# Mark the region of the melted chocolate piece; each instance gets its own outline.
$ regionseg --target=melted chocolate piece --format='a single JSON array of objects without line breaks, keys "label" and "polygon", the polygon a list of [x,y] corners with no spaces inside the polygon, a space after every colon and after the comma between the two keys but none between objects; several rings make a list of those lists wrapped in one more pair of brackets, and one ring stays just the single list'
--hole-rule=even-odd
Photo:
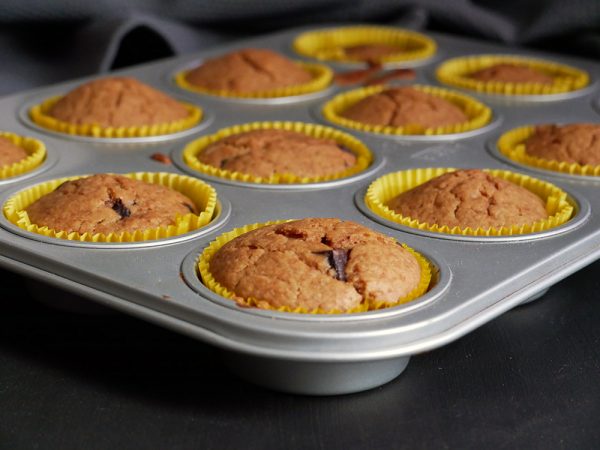
[{"label": "melted chocolate piece", "polygon": [[116,212],[123,218],[129,217],[131,215],[131,211],[123,204],[122,199],[118,198],[112,200],[112,209]]},{"label": "melted chocolate piece", "polygon": [[344,249],[334,249],[328,252],[328,261],[331,267],[335,270],[336,274],[336,279],[343,281],[347,280],[345,272],[345,268],[348,261],[348,251]]}]

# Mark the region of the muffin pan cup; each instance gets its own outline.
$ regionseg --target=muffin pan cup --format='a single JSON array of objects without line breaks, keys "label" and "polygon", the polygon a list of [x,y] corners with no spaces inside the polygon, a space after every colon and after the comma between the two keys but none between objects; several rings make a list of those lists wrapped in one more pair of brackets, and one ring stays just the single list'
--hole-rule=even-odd
[{"label": "muffin pan cup", "polygon": [[[247,185],[194,174],[216,188],[221,213],[206,227],[175,239],[137,243],[81,243],[50,238],[23,230],[0,218],[0,266],[72,292],[87,299],[202,340],[223,350],[225,363],[244,378],[273,389],[312,395],[340,394],[370,389],[393,379],[407,367],[410,356],[445,345],[520,304],[532,300],[550,286],[600,257],[600,185],[586,180],[516,167],[492,155],[485,146],[503,132],[530,123],[597,121],[599,116],[590,106],[599,95],[595,86],[587,94],[555,103],[489,102],[495,116],[504,118],[494,131],[433,141],[403,139],[352,131],[373,153],[374,164],[356,177],[297,187]],[[325,315],[288,313],[241,307],[207,289],[197,277],[196,262],[203,249],[220,234],[248,224],[302,217],[335,217],[355,221],[407,244],[433,263],[435,275],[429,291],[414,301],[394,307],[362,313]],[[21,112],[27,103],[62,93],[81,83],[82,79],[2,98],[0,104],[3,119],[2,130],[39,139],[48,148],[48,159],[35,172],[0,185],[0,200],[40,182],[87,173],[167,172],[192,174],[183,167],[182,153],[187,142],[236,124],[260,121],[287,121],[314,122],[313,111],[325,102],[323,96],[275,104],[262,104],[230,100],[182,91],[164,74],[172,74],[189,62],[247,46],[271,48],[295,57],[289,45],[298,34],[313,28],[305,27],[220,47],[203,53],[161,61],[120,71],[201,107],[213,122],[165,140],[129,141],[71,137],[43,130],[23,118]],[[370,183],[386,173],[426,167],[481,167],[516,171],[549,181],[567,192],[577,206],[574,218],[549,233],[501,237],[454,237],[450,239],[397,227],[364,213],[360,201]],[[444,57],[486,53],[507,53],[503,47],[432,33]],[[558,56],[534,55],[598,74],[600,63]],[[417,84],[431,84],[433,64],[417,70]],[[174,164],[165,166],[149,157],[157,152],[172,156]],[[330,88],[328,100],[341,91],[339,87]]]}]

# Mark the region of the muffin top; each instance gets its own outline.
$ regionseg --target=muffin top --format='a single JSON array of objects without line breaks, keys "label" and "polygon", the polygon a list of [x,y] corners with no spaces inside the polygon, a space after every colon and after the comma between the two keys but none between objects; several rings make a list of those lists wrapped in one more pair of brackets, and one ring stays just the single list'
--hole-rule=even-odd
[{"label": "muffin top", "polygon": [[87,177],[65,182],[52,192],[42,197],[25,209],[32,223],[55,230],[83,233],[111,233],[130,232],[174,224],[176,216],[197,212],[195,205],[188,197],[176,191],[161,185],[148,183],[113,174],[98,174]]},{"label": "muffin top", "polygon": [[22,148],[14,144],[8,139],[4,137],[0,136],[0,166],[5,166],[13,164],[22,160],[28,156],[27,152]]},{"label": "muffin top", "polygon": [[427,224],[436,224],[442,226],[468,228],[486,228],[529,224],[548,217],[543,200],[532,192],[511,182],[493,176],[480,170],[471,169],[469,170],[459,170],[441,175],[399,195],[388,203],[389,208],[403,215]]},{"label": "muffin top", "polygon": [[389,55],[398,53],[402,51],[401,47],[387,44],[363,44],[357,45],[343,47],[344,54],[353,59],[367,61],[374,60],[378,60],[382,57]]},{"label": "muffin top", "polygon": [[78,125],[89,124],[94,124],[104,127],[125,127],[167,123],[187,118],[189,113],[184,105],[155,89],[133,78],[123,77],[110,77],[91,81],[80,86],[67,94],[52,106],[47,114],[62,121]]},{"label": "muffin top", "polygon": [[273,51],[264,49],[243,49],[204,61],[200,66],[190,71],[186,76],[186,80],[192,85],[211,90],[225,90],[234,92],[247,93],[270,90],[308,83],[312,80],[311,74],[291,60]]},{"label": "muffin top", "polygon": [[428,128],[456,124],[468,121],[468,117],[459,107],[443,99],[411,87],[399,87],[385,90],[379,93],[364,98],[341,113],[342,116],[348,119],[367,124],[397,127],[409,125],[418,125]]},{"label": "muffin top", "polygon": [[525,141],[526,153],[544,159],[570,163],[576,163],[582,165],[600,165],[600,124],[569,124],[564,126],[554,125],[541,125],[536,127],[535,133]]},{"label": "muffin top", "polygon": [[284,130],[266,129],[246,132],[237,134],[227,137],[208,146],[198,155],[198,159],[204,163],[221,169],[249,174],[259,177],[267,177],[277,174],[288,173],[303,177],[311,177],[324,176],[338,173],[354,165],[356,161],[355,155],[342,149],[335,140],[329,139],[315,138],[302,133]]},{"label": "muffin top", "polygon": [[551,84],[555,81],[552,77],[537,69],[520,65],[505,63],[499,63],[472,73],[468,77],[482,81],[493,81],[509,83],[534,83]]},{"label": "muffin top", "polygon": [[253,298],[258,300],[258,307],[275,308],[283,306],[293,309],[297,308],[347,311],[359,306],[368,299],[393,302],[405,296],[418,286],[421,274],[419,263],[413,255],[392,239],[353,222],[330,218],[309,218],[260,228],[244,234],[225,244],[210,260],[210,271],[215,279],[241,299]]}]

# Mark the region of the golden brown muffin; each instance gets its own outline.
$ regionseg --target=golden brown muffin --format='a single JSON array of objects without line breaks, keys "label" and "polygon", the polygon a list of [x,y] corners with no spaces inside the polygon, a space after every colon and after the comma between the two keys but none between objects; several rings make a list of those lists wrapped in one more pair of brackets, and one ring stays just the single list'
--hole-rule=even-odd
[{"label": "golden brown muffin", "polygon": [[311,218],[281,224],[263,227],[244,234],[225,244],[210,260],[210,270],[215,279],[241,299],[253,298],[259,300],[259,307],[282,307],[297,308],[347,311],[357,307],[369,299],[393,302],[405,296],[418,286],[421,274],[419,263],[413,255],[392,239],[353,222],[327,218]]},{"label": "golden brown muffin", "polygon": [[427,128],[431,128],[467,122],[468,118],[459,107],[441,98],[410,87],[400,87],[385,90],[377,94],[372,95],[356,103],[340,114],[345,118],[366,124],[399,127],[409,125],[419,125]]},{"label": "golden brown muffin", "polygon": [[525,66],[506,63],[500,63],[475,72],[469,75],[470,78],[482,81],[495,81],[509,83],[534,83],[551,84],[555,81],[552,77],[539,70]]},{"label": "golden brown muffin", "polygon": [[192,70],[187,74],[186,79],[190,84],[209,90],[224,90],[242,93],[249,93],[270,90],[308,83],[312,80],[311,74],[289,59],[273,51],[264,49],[244,49],[204,61],[202,65]]},{"label": "golden brown muffin", "polygon": [[362,44],[360,45],[348,46],[343,48],[345,54],[350,58],[365,61],[378,60],[383,57],[389,55],[399,53],[403,50],[400,47],[387,44]]},{"label": "golden brown muffin", "polygon": [[189,198],[176,191],[160,185],[148,183],[113,174],[98,174],[88,177],[65,182],[52,192],[40,198],[26,209],[32,223],[55,230],[83,233],[110,233],[131,232],[174,224],[176,216],[197,212],[195,205]]},{"label": "golden brown muffin", "polygon": [[543,200],[527,189],[505,180],[493,176],[480,170],[471,169],[469,170],[459,170],[444,174],[399,195],[389,202],[388,207],[403,215],[427,224],[437,224],[441,226],[468,228],[485,228],[529,224],[548,217]]},{"label": "golden brown muffin", "polygon": [[0,166],[5,166],[13,164],[22,160],[28,156],[27,152],[22,148],[14,144],[8,139],[0,136]]},{"label": "golden brown muffin", "polygon": [[549,160],[571,163],[576,163],[582,165],[600,165],[600,124],[570,124],[561,126],[555,125],[545,125],[537,126],[534,134],[525,141],[526,154]]},{"label": "golden brown muffin", "polygon": [[121,77],[111,77],[91,81],[80,86],[67,94],[62,98],[49,110],[48,115],[65,122],[78,125],[87,124],[94,124],[104,127],[126,127],[168,123],[187,118],[189,114],[188,110],[182,104],[159,91],[133,78]]},{"label": "golden brown muffin", "polygon": [[323,176],[339,173],[357,163],[355,155],[342,149],[333,139],[327,139],[315,138],[299,132],[270,129],[268,130],[258,130],[235,134],[210,145],[198,155],[198,159],[203,163],[226,170],[249,174],[259,177],[268,177],[273,175],[286,173],[304,177],[314,177]]}]

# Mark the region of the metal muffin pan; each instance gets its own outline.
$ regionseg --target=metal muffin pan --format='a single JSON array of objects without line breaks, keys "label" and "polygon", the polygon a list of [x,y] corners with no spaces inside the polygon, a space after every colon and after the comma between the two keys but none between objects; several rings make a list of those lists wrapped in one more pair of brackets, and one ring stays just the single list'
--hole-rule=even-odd
[{"label": "metal muffin pan", "polygon": [[[189,140],[238,123],[282,120],[315,122],[314,109],[325,101],[322,96],[297,102],[258,104],[186,92],[171,83],[170,75],[190,62],[242,47],[267,47],[301,60],[289,48],[295,35],[312,28],[305,27],[124,70],[118,73],[133,76],[179,98],[201,106],[213,119],[206,127],[172,139],[131,144],[77,140],[54,133],[45,133],[22,118],[23,104],[68,90],[85,80],[77,80],[0,99],[1,129],[44,140],[50,158],[39,171],[0,183],[0,198],[47,179],[93,172],[165,171],[192,174],[214,185],[222,206],[220,220],[193,236],[145,245],[111,245],[92,248],[17,232],[2,219],[0,230],[0,265],[111,307],[205,341],[223,350],[226,363],[242,377],[271,388],[290,392],[321,395],[349,393],[376,387],[398,376],[407,366],[410,356],[447,344],[519,304],[532,300],[553,284],[600,257],[600,185],[589,180],[518,169],[489,153],[487,143],[501,132],[523,124],[546,122],[599,121],[591,103],[599,96],[596,84],[583,95],[549,103],[503,99],[498,101],[473,94],[494,109],[494,116],[503,118],[492,133],[480,133],[458,140],[452,137],[431,142],[346,131],[363,141],[375,155],[375,163],[365,176],[304,187],[269,187],[228,182],[182,168],[181,153]],[[195,262],[204,247],[221,233],[246,224],[281,219],[317,216],[353,220],[405,243],[426,255],[438,269],[431,291],[413,303],[385,310],[353,315],[325,316],[289,314],[242,308],[207,291],[195,277]],[[373,219],[358,207],[361,195],[372,180],[386,173],[418,167],[473,167],[515,170],[555,183],[569,193],[579,207],[575,219],[559,232],[522,239],[466,239],[416,234]],[[431,33],[445,57],[488,52],[507,53],[501,46]],[[600,71],[600,63],[538,53],[534,55],[574,65],[594,74]],[[429,78],[436,64],[417,69],[419,83],[438,84]],[[175,165],[164,165],[149,158],[155,151],[172,155]],[[331,97],[341,90],[333,88],[327,95]]]}]

